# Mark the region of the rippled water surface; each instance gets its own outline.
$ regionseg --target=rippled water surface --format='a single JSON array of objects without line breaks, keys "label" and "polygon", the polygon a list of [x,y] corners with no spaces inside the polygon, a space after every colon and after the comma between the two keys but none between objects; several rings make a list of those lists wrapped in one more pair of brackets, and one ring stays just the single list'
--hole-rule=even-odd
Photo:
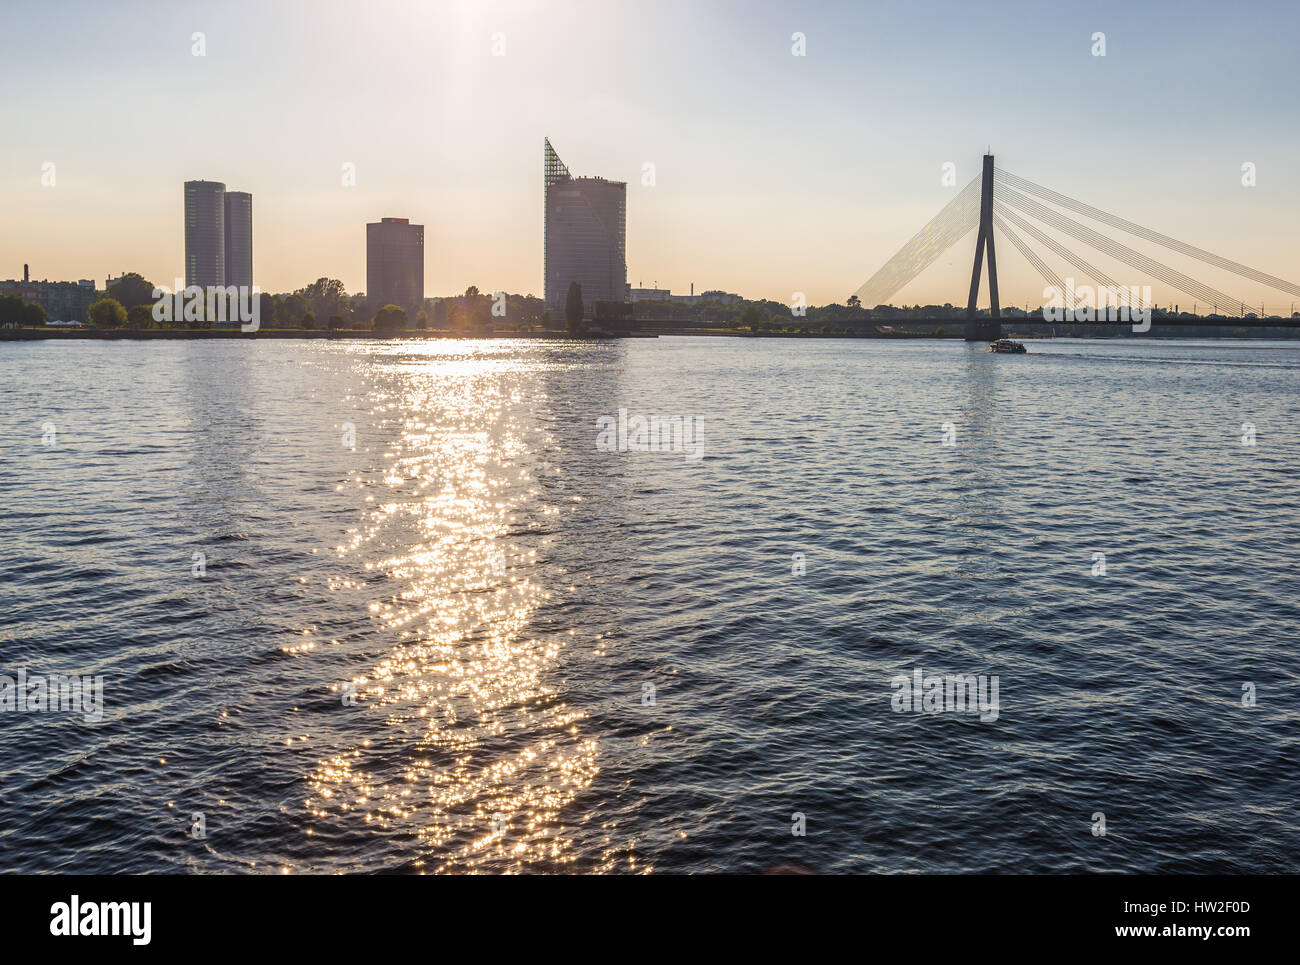
[{"label": "rippled water surface", "polygon": [[[680,338],[606,343],[521,341],[0,344],[0,673],[103,675],[103,720],[68,712],[0,711],[0,870],[36,872],[751,872],[789,863],[825,872],[1299,871],[1300,625],[1300,351],[1292,344],[1035,341],[1028,356],[997,356],[965,343]],[[894,712],[892,678],[925,672],[999,676],[999,716]],[[701,419],[703,454],[598,450],[597,419],[633,415]]]}]

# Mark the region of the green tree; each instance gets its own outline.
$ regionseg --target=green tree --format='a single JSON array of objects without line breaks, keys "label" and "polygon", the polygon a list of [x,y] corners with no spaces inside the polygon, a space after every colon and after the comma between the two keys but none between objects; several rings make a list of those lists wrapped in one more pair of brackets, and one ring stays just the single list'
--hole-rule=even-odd
[{"label": "green tree", "polygon": [[300,294],[296,292],[291,294],[282,296],[278,299],[277,310],[278,316],[285,325],[293,325],[312,309],[305,298]]},{"label": "green tree", "polygon": [[758,305],[751,303],[745,307],[736,320],[739,326],[755,330],[763,323],[767,321],[767,316]]},{"label": "green tree", "polygon": [[265,329],[274,328],[278,317],[279,300],[275,296],[268,293],[260,293],[256,296],[258,300],[259,323],[260,327]]},{"label": "green tree", "polygon": [[9,327],[39,326],[44,324],[46,319],[44,308],[36,304],[27,302],[17,295],[5,295],[0,297],[0,326]]},{"label": "green tree", "polygon": [[152,313],[152,305],[138,304],[129,308],[126,313],[126,321],[134,328],[152,328],[155,324]]},{"label": "green tree", "polygon": [[407,324],[407,316],[404,308],[392,304],[388,304],[381,308],[372,321],[372,329],[377,336],[388,337],[405,331]]},{"label": "green tree", "polygon": [[[309,310],[320,317],[336,312],[348,296],[342,280],[320,277],[316,281],[293,293],[305,302],[305,310]],[[301,312],[289,317],[301,317]]]},{"label": "green tree", "polygon": [[490,335],[492,330],[491,299],[486,296],[478,296],[471,298],[467,297],[467,304],[465,309],[469,328],[474,335]]},{"label": "green tree", "polygon": [[856,294],[849,296],[846,303],[849,308],[859,308],[861,303],[859,297]]},{"label": "green tree", "polygon": [[106,296],[94,302],[88,309],[88,322],[93,326],[101,328],[114,328],[121,327],[127,321],[127,314],[122,304],[113,298]]},{"label": "green tree", "polygon": [[454,329],[474,334],[481,334],[486,330],[490,330],[491,319],[490,314],[491,299],[481,293],[477,286],[470,285],[458,300],[458,304],[451,307],[449,315]]},{"label": "green tree", "polygon": [[566,293],[565,308],[565,317],[567,328],[570,334],[576,334],[580,329],[584,313],[581,285],[576,281],[572,281]]},{"label": "green tree", "polygon": [[0,295],[0,326],[7,327],[15,327],[23,324],[24,314],[23,307],[24,303],[22,299],[15,295]]},{"label": "green tree", "polygon": [[330,331],[337,330],[344,328],[344,319],[338,314],[334,314],[329,316],[327,324]]},{"label": "green tree", "polygon": [[117,301],[127,310],[142,305],[152,305],[155,300],[153,295],[154,285],[137,273],[131,272],[126,274],[109,286],[106,294]]},{"label": "green tree", "polygon": [[314,330],[316,327],[316,320],[315,315],[311,312],[307,312],[302,317],[300,323],[300,328],[306,330]]},{"label": "green tree", "polygon": [[416,329],[424,331],[428,326],[428,316],[424,310],[420,310],[416,315],[415,324]]}]

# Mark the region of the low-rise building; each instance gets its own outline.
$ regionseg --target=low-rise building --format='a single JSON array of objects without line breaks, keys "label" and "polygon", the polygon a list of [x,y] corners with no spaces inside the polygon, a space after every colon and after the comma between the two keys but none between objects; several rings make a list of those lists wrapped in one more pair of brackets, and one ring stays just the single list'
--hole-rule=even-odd
[{"label": "low-rise building", "polygon": [[671,299],[671,293],[669,289],[647,288],[640,287],[635,288],[628,288],[628,301],[632,302],[645,301],[664,301]]},{"label": "low-rise building", "polygon": [[94,281],[84,279],[75,282],[67,281],[48,281],[12,280],[0,281],[0,294],[14,295],[43,307],[48,321],[87,321],[89,307],[96,299],[96,287]]},{"label": "low-rise building", "polygon": [[700,296],[700,300],[728,304],[734,304],[740,302],[743,298],[738,294],[725,292],[720,290],[712,290],[703,292]]},{"label": "low-rise building", "polygon": [[692,292],[688,294],[672,294],[669,289],[649,288],[629,288],[627,300],[632,302],[647,301],[669,301],[681,304],[698,304],[702,302],[716,302],[724,304],[732,304],[741,301],[740,295],[717,290],[710,290],[697,295],[692,284]]}]

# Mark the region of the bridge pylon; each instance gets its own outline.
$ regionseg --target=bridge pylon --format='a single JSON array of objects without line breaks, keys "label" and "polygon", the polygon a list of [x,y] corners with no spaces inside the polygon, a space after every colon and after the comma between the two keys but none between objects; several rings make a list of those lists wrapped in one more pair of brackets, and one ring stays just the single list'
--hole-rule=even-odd
[{"label": "bridge pylon", "polygon": [[[992,341],[1001,337],[1000,315],[993,227],[994,155],[986,154],[983,159],[983,169],[980,214],[974,261],[968,301],[966,331],[965,337],[967,341]],[[976,305],[982,266],[986,244],[987,248],[990,301],[990,314],[988,319],[976,318]]]}]

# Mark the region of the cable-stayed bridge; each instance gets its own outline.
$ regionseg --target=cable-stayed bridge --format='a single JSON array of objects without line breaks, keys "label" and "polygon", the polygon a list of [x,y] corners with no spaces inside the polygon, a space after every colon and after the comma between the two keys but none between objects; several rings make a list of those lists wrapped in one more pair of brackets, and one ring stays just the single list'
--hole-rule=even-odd
[{"label": "cable-stayed bridge", "polygon": [[[1120,284],[1115,278],[1044,231],[1048,228],[1131,268],[1143,279],[1153,279],[1184,293],[1219,316],[1244,317],[1252,310],[1247,302],[1169,266],[1105,234],[1071,215],[1124,233],[1206,265],[1299,298],[1300,286],[1163,234],[1074,199],[996,167],[992,155],[985,155],[983,170],[856,292],[861,304],[868,308],[883,304],[973,230],[977,229],[975,256],[967,305],[968,339],[999,338],[1001,310],[997,284],[995,234],[1009,241],[1049,286],[1060,292],[1073,292],[1073,285],[1059,275],[1030,242],[1064,261],[1108,295],[1113,308],[1139,311],[1152,307],[1142,303],[1138,286]],[[989,318],[976,317],[976,303],[986,251],[990,300]]]}]

